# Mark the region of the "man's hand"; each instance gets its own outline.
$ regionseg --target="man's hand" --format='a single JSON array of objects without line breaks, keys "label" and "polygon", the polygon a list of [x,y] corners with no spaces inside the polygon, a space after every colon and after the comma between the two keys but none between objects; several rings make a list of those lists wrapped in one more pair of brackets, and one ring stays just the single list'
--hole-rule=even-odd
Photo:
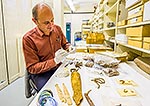
[{"label": "man's hand", "polygon": [[76,52],[76,48],[71,45],[70,44],[68,51],[70,53],[75,53]]},{"label": "man's hand", "polygon": [[59,63],[64,61],[64,60],[68,54],[67,51],[64,50],[64,49],[60,49],[56,51],[54,61],[57,63],[55,64],[59,64]]}]

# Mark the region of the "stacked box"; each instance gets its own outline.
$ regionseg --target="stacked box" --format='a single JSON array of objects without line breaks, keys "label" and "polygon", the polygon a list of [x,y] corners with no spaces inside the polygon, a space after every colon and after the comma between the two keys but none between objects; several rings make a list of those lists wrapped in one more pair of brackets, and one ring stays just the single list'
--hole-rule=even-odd
[{"label": "stacked box", "polygon": [[140,26],[127,28],[126,30],[126,34],[128,37],[128,44],[136,47],[143,48],[143,38],[146,37],[150,37],[150,25],[146,25],[144,26]]},{"label": "stacked box", "polygon": [[121,20],[123,21],[119,21],[117,24],[118,26],[122,26],[127,25],[127,20]]},{"label": "stacked box", "polygon": [[142,25],[144,26],[131,27],[126,29],[126,35],[128,36],[132,36],[137,37],[135,36],[140,37],[145,37],[150,36],[150,25]]},{"label": "stacked box", "polygon": [[76,52],[86,52],[84,53],[88,52],[87,49],[87,47],[76,47]]},{"label": "stacked box", "polygon": [[142,5],[138,6],[136,8],[129,10],[128,11],[128,23],[126,24],[133,24],[138,23],[143,21],[143,16],[144,6]]},{"label": "stacked box", "polygon": [[101,33],[89,33],[87,38],[86,39],[86,43],[89,44],[103,44],[104,40],[105,39],[103,34]]},{"label": "stacked box", "polygon": [[150,37],[144,37],[143,46],[144,49],[150,50]]},{"label": "stacked box", "polygon": [[103,33],[96,33],[96,44],[103,44],[104,42],[105,38]]},{"label": "stacked box", "polygon": [[142,48],[143,44],[142,46],[142,39],[141,41],[142,38],[137,39],[139,38],[128,38],[128,44],[132,46],[139,47],[137,48]]}]

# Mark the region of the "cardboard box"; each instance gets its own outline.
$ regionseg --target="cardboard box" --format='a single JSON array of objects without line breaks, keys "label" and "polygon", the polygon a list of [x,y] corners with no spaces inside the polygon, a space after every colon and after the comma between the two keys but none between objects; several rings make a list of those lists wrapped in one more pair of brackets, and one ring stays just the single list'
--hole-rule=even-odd
[{"label": "cardboard box", "polygon": [[144,37],[144,42],[150,43],[150,37]]},{"label": "cardboard box", "polygon": [[142,48],[142,41],[134,40],[128,39],[128,45],[134,46],[140,48]]},{"label": "cardboard box", "polygon": [[96,33],[96,44],[103,44],[105,39],[105,37],[103,33]]},{"label": "cardboard box", "polygon": [[129,11],[128,12],[128,19],[134,18],[139,16],[143,16],[144,6],[142,5],[138,7]]},{"label": "cardboard box", "polygon": [[143,43],[144,41],[143,45],[143,48],[149,50],[150,50],[150,37],[144,37]]},{"label": "cardboard box", "polygon": [[143,21],[143,17],[141,15],[140,17],[136,17],[128,20],[128,25],[131,24],[133,24],[138,23]]},{"label": "cardboard box", "polygon": [[104,34],[102,33],[89,33],[89,34],[86,39],[86,43],[89,44],[103,44],[105,39]]},{"label": "cardboard box", "polygon": [[130,40],[143,41],[143,37],[136,36],[132,37],[134,36],[128,36],[129,41]]},{"label": "cardboard box", "polygon": [[99,47],[88,47],[88,52],[91,53],[99,52],[103,52],[107,50],[108,51],[112,51],[112,48],[103,46]]},{"label": "cardboard box", "polygon": [[76,47],[76,52],[85,52],[86,54],[87,50],[87,47]]},{"label": "cardboard box", "polygon": [[127,25],[127,20],[124,20],[120,21],[116,24],[118,24],[118,26],[122,26]]},{"label": "cardboard box", "polygon": [[150,1],[149,1],[145,3],[144,6],[143,21],[147,21],[150,20],[150,11],[149,13],[150,9]]},{"label": "cardboard box", "polygon": [[150,50],[150,43],[144,42],[143,44],[143,48],[147,50]]},{"label": "cardboard box", "polygon": [[134,27],[126,28],[126,35],[129,36],[141,36],[146,37],[150,36],[150,25],[144,25],[146,26],[142,26]]}]

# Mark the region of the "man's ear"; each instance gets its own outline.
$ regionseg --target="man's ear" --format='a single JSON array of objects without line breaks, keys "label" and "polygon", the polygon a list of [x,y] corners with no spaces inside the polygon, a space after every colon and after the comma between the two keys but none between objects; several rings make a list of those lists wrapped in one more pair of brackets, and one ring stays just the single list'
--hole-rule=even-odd
[{"label": "man's ear", "polygon": [[33,18],[32,17],[32,21],[37,25],[37,20]]}]

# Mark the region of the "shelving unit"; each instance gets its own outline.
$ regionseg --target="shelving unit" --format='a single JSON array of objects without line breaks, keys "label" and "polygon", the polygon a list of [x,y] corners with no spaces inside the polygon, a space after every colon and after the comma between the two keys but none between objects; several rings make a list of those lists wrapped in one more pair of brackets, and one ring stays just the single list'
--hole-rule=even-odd
[{"label": "shelving unit", "polygon": [[[150,55],[150,50],[148,50],[141,48],[136,47],[128,44],[117,42],[115,40],[116,35],[119,34],[125,34],[126,36],[126,29],[132,27],[136,27],[146,25],[150,25],[150,21],[141,22],[119,26],[118,23],[119,22],[123,21],[128,19],[128,11],[134,9],[139,6],[144,5],[144,1],[145,2],[149,0],[143,0],[143,2],[139,2],[139,4],[135,5],[134,6],[127,9],[126,6],[126,1],[124,0],[100,0],[98,7],[91,20],[93,32],[102,32],[105,36],[106,42],[113,43],[114,45],[114,50],[119,50],[116,48],[120,47],[119,48],[122,46],[127,48],[125,49],[131,49],[136,52],[136,51],[140,52],[141,56],[143,54],[148,54],[149,57]],[[111,26],[111,23],[115,24]],[[110,22],[110,26],[108,25]]]}]

